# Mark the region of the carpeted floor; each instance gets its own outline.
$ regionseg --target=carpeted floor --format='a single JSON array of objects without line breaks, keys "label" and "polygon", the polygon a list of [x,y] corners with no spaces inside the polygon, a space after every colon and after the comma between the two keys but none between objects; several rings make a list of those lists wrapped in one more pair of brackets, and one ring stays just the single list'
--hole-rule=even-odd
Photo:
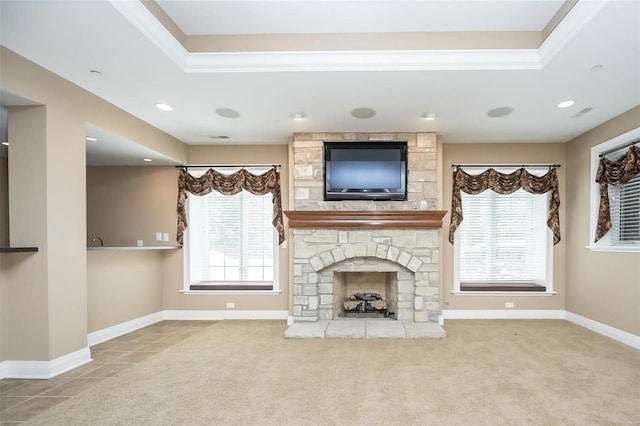
[{"label": "carpeted floor", "polygon": [[447,321],[445,328],[448,334],[447,339],[395,340],[287,340],[282,337],[287,324],[280,321],[224,321],[217,323],[79,394],[24,423],[30,425],[522,425],[640,425],[640,351],[561,320],[498,320],[494,321]]}]

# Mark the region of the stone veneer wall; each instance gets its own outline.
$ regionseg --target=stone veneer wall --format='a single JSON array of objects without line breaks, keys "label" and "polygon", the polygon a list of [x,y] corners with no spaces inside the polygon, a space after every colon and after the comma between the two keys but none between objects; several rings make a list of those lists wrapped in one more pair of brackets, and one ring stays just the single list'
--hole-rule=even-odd
[{"label": "stone veneer wall", "polygon": [[[293,134],[294,176],[294,210],[395,210],[436,209],[438,192],[437,181],[437,145],[435,133],[318,133],[306,134]],[[407,141],[408,149],[408,200],[404,201],[323,201],[323,141],[370,141]]]},{"label": "stone veneer wall", "polygon": [[[436,133],[312,133],[308,134],[294,134],[292,139],[294,163],[294,210],[435,210],[437,206],[437,150]],[[398,277],[398,305],[397,320],[422,322],[436,322],[440,313],[439,300],[440,277],[439,270],[439,237],[436,229],[293,229],[293,244],[294,268],[292,289],[293,299],[293,316],[295,321],[314,321],[333,318],[333,273],[367,271],[396,272]],[[408,141],[408,196],[406,201],[323,201],[323,141],[341,141],[345,140],[362,141]]]}]

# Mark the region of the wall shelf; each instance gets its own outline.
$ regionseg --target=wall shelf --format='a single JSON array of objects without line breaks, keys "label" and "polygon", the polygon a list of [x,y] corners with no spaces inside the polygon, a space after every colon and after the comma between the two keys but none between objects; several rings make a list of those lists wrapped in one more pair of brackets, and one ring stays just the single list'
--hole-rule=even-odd
[{"label": "wall shelf", "polygon": [[38,247],[0,247],[0,253],[30,253],[37,252],[39,251]]},{"label": "wall shelf", "polygon": [[172,245],[170,246],[93,246],[87,247],[87,251],[136,251],[165,250],[173,250],[183,248],[180,246]]}]

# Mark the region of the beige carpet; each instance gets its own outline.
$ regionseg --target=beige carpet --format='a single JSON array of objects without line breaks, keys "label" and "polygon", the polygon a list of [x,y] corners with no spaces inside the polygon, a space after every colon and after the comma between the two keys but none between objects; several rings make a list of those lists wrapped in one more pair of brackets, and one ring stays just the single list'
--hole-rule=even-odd
[{"label": "beige carpet", "polygon": [[640,352],[565,321],[547,320],[447,321],[448,339],[396,340],[286,340],[282,337],[287,325],[279,321],[225,321],[217,323],[28,421],[27,425],[522,425],[640,425]]}]

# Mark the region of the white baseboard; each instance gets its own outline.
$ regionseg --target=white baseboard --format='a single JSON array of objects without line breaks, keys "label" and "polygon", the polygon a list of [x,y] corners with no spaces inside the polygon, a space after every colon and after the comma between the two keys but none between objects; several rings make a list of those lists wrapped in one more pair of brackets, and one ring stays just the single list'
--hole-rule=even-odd
[{"label": "white baseboard", "polygon": [[565,310],[510,310],[443,310],[442,315],[445,320],[448,319],[565,319]]},{"label": "white baseboard", "polygon": [[88,346],[92,346],[164,320],[214,320],[237,319],[265,319],[286,320],[288,315],[288,311],[272,310],[263,310],[259,311],[247,310],[164,310],[138,318],[90,333],[87,335]]},{"label": "white baseboard", "polygon": [[87,342],[88,346],[92,346],[128,333],[153,324],[163,320],[163,315],[161,311],[128,321],[103,329],[87,334]]},{"label": "white baseboard", "polygon": [[[89,346],[97,344],[136,330],[163,320],[230,320],[234,319],[267,320],[289,320],[289,311],[277,310],[263,310],[259,311],[239,310],[165,310],[126,322],[91,333],[87,336],[88,346],[79,350],[50,361],[15,361],[9,360],[0,362],[0,379],[9,378],[34,379],[48,379],[92,361]],[[564,319],[595,332],[640,350],[640,336],[635,335],[582,316],[563,310],[444,310],[441,315],[442,319]]]},{"label": "white baseboard", "polygon": [[564,310],[444,310],[441,316],[445,319],[563,319],[620,342],[636,349],[640,349],[640,336],[635,335],[599,322]]},{"label": "white baseboard", "polygon": [[635,335],[599,322],[573,313],[565,310],[565,319],[571,322],[595,332],[618,341],[622,343],[637,349],[640,349],[640,336]]},{"label": "white baseboard", "polygon": [[31,379],[49,379],[72,369],[80,366],[92,361],[91,356],[90,349],[87,347],[50,361],[15,361],[9,360],[0,362],[0,379],[8,378]]},{"label": "white baseboard", "polygon": [[255,320],[287,320],[289,313],[283,310],[165,310],[163,313],[163,320],[230,320],[234,319]]}]

